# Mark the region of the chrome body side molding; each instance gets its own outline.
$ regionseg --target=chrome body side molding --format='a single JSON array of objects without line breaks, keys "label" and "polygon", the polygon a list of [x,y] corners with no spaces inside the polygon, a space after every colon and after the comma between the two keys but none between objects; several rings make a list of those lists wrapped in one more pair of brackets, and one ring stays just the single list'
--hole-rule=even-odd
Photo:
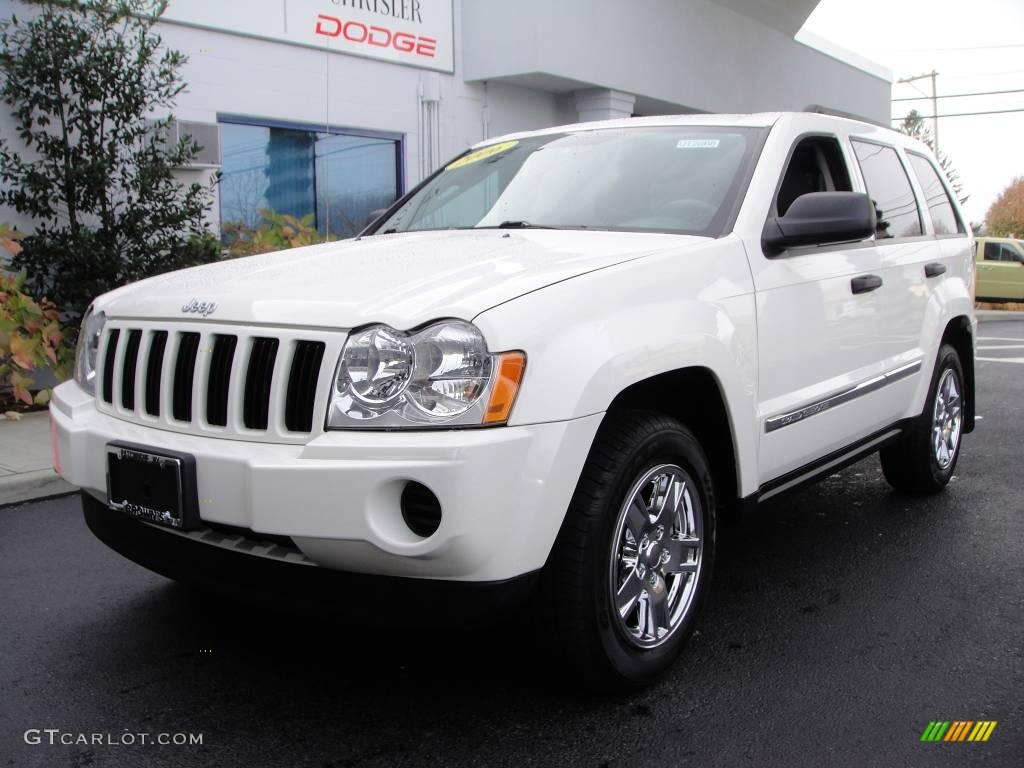
[{"label": "chrome body side molding", "polygon": [[919,372],[922,366],[921,362],[917,361],[888,372],[789,412],[770,417],[765,422],[765,432],[769,433],[790,425],[877,390],[890,384]]}]

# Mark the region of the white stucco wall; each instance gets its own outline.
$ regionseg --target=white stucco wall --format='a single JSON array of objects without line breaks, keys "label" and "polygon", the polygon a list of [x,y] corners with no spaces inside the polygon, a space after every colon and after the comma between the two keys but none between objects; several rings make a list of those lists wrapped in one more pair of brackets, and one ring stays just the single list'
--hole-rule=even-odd
[{"label": "white stucco wall", "polygon": [[[785,25],[772,26],[733,9],[746,7],[738,1],[726,4],[709,0],[648,0],[628,3],[621,0],[475,0],[464,4],[463,62],[466,80],[507,80],[569,89],[593,85],[637,95],[639,108],[646,99],[680,105],[704,112],[746,112],[800,110],[811,104],[822,104],[889,124],[891,83],[795,41]],[[798,6],[806,12],[806,1]]]},{"label": "white stucco wall", "polygon": [[[796,42],[787,33],[708,0],[647,0],[638,4],[615,0],[454,0],[454,74],[429,72],[407,66],[269,40],[165,22],[157,26],[166,44],[189,55],[182,74],[189,87],[179,98],[175,113],[180,119],[216,123],[218,113],[340,128],[358,128],[400,135],[404,140],[404,176],[406,190],[421,179],[420,89],[440,93],[436,164],[489,136],[577,121],[578,89],[607,89],[625,104],[635,95],[637,112],[656,103],[658,111],[752,111],[801,108],[815,102],[882,119],[888,118],[889,83]],[[0,0],[0,18],[33,13],[17,0]],[[13,137],[13,123],[5,108],[0,107],[0,134]],[[0,218],[31,231],[31,222],[20,221],[12,211],[0,208]],[[245,7],[244,0],[224,0]]]}]

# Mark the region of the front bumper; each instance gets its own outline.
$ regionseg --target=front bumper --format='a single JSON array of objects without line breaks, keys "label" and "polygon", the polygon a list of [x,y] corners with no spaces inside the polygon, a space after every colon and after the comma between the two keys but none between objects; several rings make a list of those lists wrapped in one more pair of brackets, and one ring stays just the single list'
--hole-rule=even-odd
[{"label": "front bumper", "polygon": [[114,550],[150,570],[234,600],[271,604],[332,614],[354,624],[399,627],[414,625],[464,626],[498,617],[511,617],[526,604],[540,574],[537,572],[505,580],[488,582],[414,579],[348,573],[331,569],[295,567],[284,558],[261,557],[207,545],[196,538],[174,534],[111,509],[85,492],[81,493],[85,521],[94,535]]},{"label": "front bumper", "polygon": [[[302,445],[250,442],[177,433],[124,421],[98,411],[92,398],[71,381],[56,387],[51,407],[58,464],[63,477],[100,501],[106,501],[106,444],[115,439],[188,453],[196,458],[200,518],[205,522],[245,528],[259,534],[290,537],[305,557],[317,565],[355,573],[464,581],[502,581],[541,569],[550,552],[602,416],[598,414],[570,421],[513,427],[424,432],[327,432]],[[430,488],[440,501],[443,516],[437,532],[425,539],[411,532],[401,517],[400,496],[408,481],[416,481]],[[170,538],[178,534],[153,527]]]}]

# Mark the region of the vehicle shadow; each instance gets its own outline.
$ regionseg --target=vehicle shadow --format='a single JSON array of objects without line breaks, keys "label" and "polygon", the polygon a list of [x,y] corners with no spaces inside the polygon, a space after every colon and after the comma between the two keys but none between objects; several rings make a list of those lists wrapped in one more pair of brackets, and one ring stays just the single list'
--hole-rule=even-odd
[{"label": "vehicle shadow", "polygon": [[[482,764],[505,764],[502,742],[534,744],[553,759],[571,754],[583,764],[600,765],[631,747],[620,742],[624,720],[639,735],[666,718],[673,724],[675,754],[682,755],[716,727],[712,712],[743,706],[735,680],[756,680],[783,657],[805,654],[861,617],[843,615],[853,600],[868,604],[885,594],[888,562],[897,561],[903,573],[933,555],[942,532],[933,523],[949,513],[956,491],[925,500],[895,496],[884,483],[876,459],[869,459],[809,489],[764,506],[753,517],[722,531],[714,586],[701,628],[667,678],[644,692],[599,696],[583,693],[562,681],[533,628],[514,618],[494,624],[451,627],[394,627],[375,621],[350,621],[342,613],[257,600],[242,604],[152,577],[145,587],[99,605],[91,627],[83,629],[84,652],[98,679],[117,679],[116,689],[93,689],[90,695],[124,711],[158,711],[178,729],[204,731],[216,749],[230,746],[230,755],[273,762],[291,745],[303,745],[304,765]],[[401,614],[401,605],[380,605],[381,616]]]}]

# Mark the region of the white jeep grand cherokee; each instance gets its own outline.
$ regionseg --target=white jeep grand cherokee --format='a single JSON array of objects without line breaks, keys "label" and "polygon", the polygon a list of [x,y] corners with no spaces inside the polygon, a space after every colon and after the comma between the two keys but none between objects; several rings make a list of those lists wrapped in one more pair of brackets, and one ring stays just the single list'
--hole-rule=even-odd
[{"label": "white jeep grand cherokee", "polygon": [[52,407],[57,468],[83,490],[84,515],[94,533],[123,555],[173,578],[220,584],[250,582],[256,566],[270,568],[277,587],[299,573],[373,595],[397,585],[407,601],[379,603],[390,614],[438,593],[430,608],[458,613],[471,596],[504,611],[510,598],[528,598],[567,667],[597,685],[644,684],[667,668],[690,635],[712,578],[717,518],[727,510],[751,506],[879,449],[885,476],[899,491],[930,493],[944,488],[956,465],[962,434],[972,430],[974,401],[971,237],[948,185],[925,146],[893,131],[838,117],[803,113],[645,118],[571,126],[509,136],[472,148],[406,195],[354,240],[218,263],[145,280],[99,297],[84,318],[74,380],[57,387]]}]

